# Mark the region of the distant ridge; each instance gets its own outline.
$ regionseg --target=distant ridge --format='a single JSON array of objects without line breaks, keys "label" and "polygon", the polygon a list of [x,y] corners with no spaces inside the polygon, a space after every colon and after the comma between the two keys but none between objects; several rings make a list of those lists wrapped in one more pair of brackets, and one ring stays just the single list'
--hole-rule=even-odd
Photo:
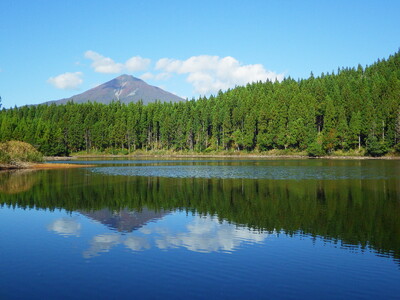
[{"label": "distant ridge", "polygon": [[54,104],[65,104],[69,101],[73,100],[74,103],[97,102],[107,104],[113,101],[119,101],[123,103],[136,102],[140,100],[145,104],[159,100],[162,102],[175,102],[184,101],[184,99],[162,89],[148,84],[142,80],[132,76],[124,74],[96,87],[71,97],[58,100],[48,101],[46,104],[56,103]]}]

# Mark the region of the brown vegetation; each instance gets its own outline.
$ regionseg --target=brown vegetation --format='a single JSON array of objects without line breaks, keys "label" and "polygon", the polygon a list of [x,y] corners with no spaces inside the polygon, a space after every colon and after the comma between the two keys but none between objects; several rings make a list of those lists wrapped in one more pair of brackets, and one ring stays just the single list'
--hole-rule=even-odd
[{"label": "brown vegetation", "polygon": [[15,170],[11,171],[6,171],[0,172],[0,193],[10,194],[14,194],[27,191],[31,189],[36,182],[37,178],[31,174],[35,170]]},{"label": "brown vegetation", "polygon": [[44,163],[42,164],[33,164],[29,166],[29,168],[36,169],[51,169],[70,168],[75,168],[90,167],[94,167],[95,165],[72,164],[62,163]]},{"label": "brown vegetation", "polygon": [[0,143],[0,169],[46,169],[69,168],[74,168],[87,167],[90,165],[66,164],[56,163],[52,164],[44,163],[39,163],[43,161],[43,155],[38,151],[31,145],[27,143],[18,141],[7,141],[9,142]]},{"label": "brown vegetation", "polygon": [[8,141],[0,144],[0,164],[5,165],[16,166],[17,168],[21,165],[32,162],[43,162],[43,155],[31,145],[27,143],[18,141]]}]

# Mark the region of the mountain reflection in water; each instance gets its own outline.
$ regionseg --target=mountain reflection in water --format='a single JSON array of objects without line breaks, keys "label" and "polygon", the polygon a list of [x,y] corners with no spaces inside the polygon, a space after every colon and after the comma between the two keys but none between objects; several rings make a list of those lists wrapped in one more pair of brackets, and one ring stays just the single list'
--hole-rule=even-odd
[{"label": "mountain reflection in water", "polygon": [[[215,178],[174,178],[110,175],[94,173],[89,170],[64,170],[40,171],[28,174],[23,174],[20,181],[14,176],[0,174],[0,182],[19,182],[22,187],[19,193],[8,193],[9,189],[3,184],[0,194],[0,204],[4,206],[50,210],[61,209],[71,212],[76,212],[103,223],[117,232],[94,236],[85,255],[89,257],[121,245],[134,251],[154,248],[169,249],[180,247],[195,251],[233,251],[237,245],[245,241],[256,243],[265,240],[269,233],[297,234],[320,238],[349,247],[373,250],[378,255],[387,255],[398,260],[400,256],[400,186],[398,178],[392,177],[398,171],[398,162],[366,162],[369,172],[368,179],[326,180],[318,179],[294,180]],[[72,238],[80,235],[82,227],[64,219],[55,221],[47,226],[49,230]],[[153,226],[172,216],[176,212],[193,216],[193,220],[183,229],[172,229],[163,224],[164,231]],[[374,167],[391,176],[373,178],[373,171]],[[342,172],[346,172],[345,164],[341,162]]]},{"label": "mountain reflection in water", "polygon": [[140,211],[130,211],[125,209],[116,211],[111,211],[107,209],[103,209],[96,211],[87,212],[83,211],[79,211],[81,214],[101,223],[112,229],[116,230],[119,232],[131,232],[138,229],[142,227],[149,222],[154,220],[160,219],[164,216],[170,212],[164,211],[157,212],[144,208]]},{"label": "mountain reflection in water", "polygon": [[[172,220],[152,219],[150,223],[145,223],[135,227],[132,232],[126,232],[98,234],[92,237],[90,241],[90,247],[82,253],[84,258],[91,258],[109,251],[116,246],[121,245],[133,251],[141,251],[150,249],[153,247],[164,250],[181,247],[191,251],[204,253],[215,252],[231,252],[235,250],[243,243],[263,243],[269,234],[247,228],[237,226],[224,221],[220,222],[217,218],[209,216],[204,217],[198,216],[194,216],[192,221],[187,224],[184,228],[180,229],[174,228]],[[63,218],[56,220],[47,227],[52,231],[63,236],[79,236],[79,231],[84,229],[82,225],[72,216],[71,219]],[[131,222],[136,224],[137,216],[143,214],[140,212],[132,212]],[[145,215],[150,214],[147,209]]]},{"label": "mountain reflection in water", "polygon": [[[109,251],[116,246],[121,245],[133,251],[142,251],[155,247],[164,250],[182,247],[191,251],[207,253],[212,252],[232,252],[243,243],[261,243],[268,237],[268,233],[244,227],[231,224],[226,221],[219,221],[216,217],[208,216],[193,216],[193,220],[180,230],[173,227],[169,221],[161,221],[164,217],[168,216],[169,212],[155,212],[144,208],[140,211],[133,211],[123,210],[118,212],[105,209],[92,212],[80,212],[80,215],[87,217],[100,223],[113,230],[119,231],[116,233],[97,234],[91,239],[89,248],[83,253],[83,257],[90,258]],[[48,225],[47,229],[55,233],[65,237],[79,237],[81,232],[84,228],[76,216],[58,218]]]}]

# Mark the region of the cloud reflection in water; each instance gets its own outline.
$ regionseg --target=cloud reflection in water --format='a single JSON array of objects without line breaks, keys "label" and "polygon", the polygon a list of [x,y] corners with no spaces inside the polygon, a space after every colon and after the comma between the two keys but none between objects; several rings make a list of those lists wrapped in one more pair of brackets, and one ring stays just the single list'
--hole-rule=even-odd
[{"label": "cloud reflection in water", "polygon": [[130,236],[124,241],[124,245],[128,248],[134,251],[140,251],[144,250],[149,249],[151,248],[149,240],[148,241],[147,237],[135,236]]},{"label": "cloud reflection in water", "polygon": [[225,221],[220,222],[215,218],[207,216],[209,217],[196,217],[193,222],[187,225],[187,231],[185,232],[172,233],[161,235],[154,239],[158,248],[163,249],[178,247],[184,247],[191,251],[208,253],[211,252],[218,252],[222,251],[227,252],[231,252],[238,248],[243,242],[254,243],[262,243],[269,235],[243,227],[239,227],[231,224]]},{"label": "cloud reflection in water", "polygon": [[249,229],[245,227],[240,227],[231,224],[225,221],[220,222],[217,218],[208,216],[204,217],[195,216],[193,221],[186,225],[186,230],[182,231],[174,230],[166,226],[160,227],[153,227],[147,226],[129,235],[112,234],[96,235],[91,241],[91,247],[82,254],[86,258],[90,258],[98,255],[103,252],[107,252],[115,246],[120,244],[133,251],[141,251],[149,249],[154,246],[160,249],[165,250],[181,247],[185,248],[190,251],[207,253],[214,252],[231,252],[237,250],[242,243],[262,243],[268,236],[269,234]]},{"label": "cloud reflection in water", "polygon": [[99,255],[100,253],[107,252],[113,247],[121,243],[121,239],[119,235],[117,234],[106,234],[102,235],[97,235],[92,239],[91,243],[91,247],[87,250],[83,252],[83,257],[86,258],[90,258]]},{"label": "cloud reflection in water", "polygon": [[80,232],[81,228],[81,224],[77,222],[74,218],[68,218],[64,217],[66,218],[61,218],[57,219],[48,225],[47,228],[48,230],[53,231],[58,234],[64,236],[74,236],[79,237]]}]

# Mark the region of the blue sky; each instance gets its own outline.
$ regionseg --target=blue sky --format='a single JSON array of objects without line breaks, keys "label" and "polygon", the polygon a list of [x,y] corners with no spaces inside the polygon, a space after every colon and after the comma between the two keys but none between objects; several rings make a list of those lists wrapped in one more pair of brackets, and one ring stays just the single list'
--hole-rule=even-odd
[{"label": "blue sky", "polygon": [[180,96],[191,98],[255,80],[280,79],[287,75],[296,78],[307,78],[311,71],[317,75],[335,70],[339,67],[371,64],[379,58],[386,58],[400,49],[400,1],[251,1],[207,1],[117,1],[52,1],[38,0],[34,1],[2,0],[0,4],[0,94],[4,107],[21,106],[72,96],[125,73],[142,78],[149,83],[163,88]]}]

